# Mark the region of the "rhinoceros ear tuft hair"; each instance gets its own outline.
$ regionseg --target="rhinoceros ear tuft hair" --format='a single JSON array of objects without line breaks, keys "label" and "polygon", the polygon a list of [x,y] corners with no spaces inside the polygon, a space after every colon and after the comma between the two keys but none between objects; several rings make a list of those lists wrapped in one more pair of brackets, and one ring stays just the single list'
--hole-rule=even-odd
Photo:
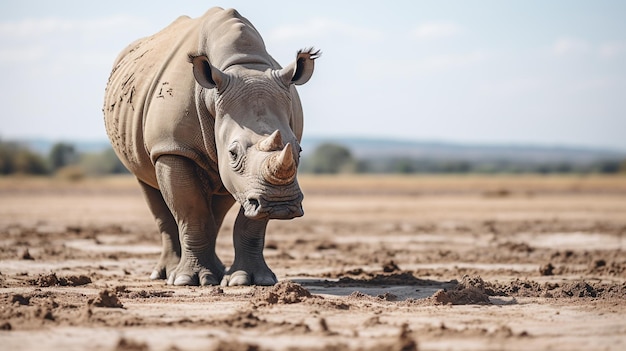
[{"label": "rhinoceros ear tuft hair", "polygon": [[283,80],[287,85],[290,84],[301,85],[306,83],[312,76],[314,69],[314,61],[321,56],[321,52],[312,48],[303,49],[298,51],[295,61],[286,67],[280,70],[279,74]]},{"label": "rhinoceros ear tuft hair", "polygon": [[299,55],[297,56],[304,55],[308,55],[310,59],[314,60],[320,57],[321,57],[322,53],[321,50],[317,50],[313,47],[309,47],[309,48],[300,49],[297,54]]},{"label": "rhinoceros ear tuft hair", "polygon": [[211,65],[206,55],[194,55],[190,54],[188,57],[189,62],[193,64],[193,74],[196,81],[204,88],[211,89],[217,87],[220,91],[227,85],[228,79],[227,75],[222,72],[218,69]]}]

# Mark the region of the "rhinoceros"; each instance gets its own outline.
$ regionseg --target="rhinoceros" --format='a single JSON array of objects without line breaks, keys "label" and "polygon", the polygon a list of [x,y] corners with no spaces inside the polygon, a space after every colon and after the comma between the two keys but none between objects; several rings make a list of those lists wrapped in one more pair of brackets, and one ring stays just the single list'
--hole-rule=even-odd
[{"label": "rhinoceros", "polygon": [[[303,127],[303,111],[295,85],[305,84],[312,75],[319,52],[313,49],[299,49],[294,62],[282,68],[267,52],[263,39],[252,24],[233,9],[212,8],[199,18],[180,17],[158,33],[135,41],[120,53],[115,62],[106,87],[103,112],[107,134],[118,157],[138,181],[161,234],[162,252],[150,278],[167,280],[168,285],[273,285],[278,281],[263,257],[266,227],[270,219],[291,219],[303,215],[302,202],[303,196],[296,177]],[[216,237],[226,214],[236,201],[241,205],[232,230],[235,254],[233,264],[227,270],[215,252]]]}]

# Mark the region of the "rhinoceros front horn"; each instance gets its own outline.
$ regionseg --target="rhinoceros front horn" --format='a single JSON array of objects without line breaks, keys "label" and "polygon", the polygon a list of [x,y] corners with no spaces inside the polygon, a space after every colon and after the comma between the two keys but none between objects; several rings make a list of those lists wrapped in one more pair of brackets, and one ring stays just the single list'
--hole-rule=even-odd
[{"label": "rhinoceros front horn", "polygon": [[285,185],[294,181],[296,175],[297,167],[293,154],[293,149],[291,144],[287,143],[281,151],[277,151],[273,153],[265,160],[262,171],[263,178],[272,185]]}]

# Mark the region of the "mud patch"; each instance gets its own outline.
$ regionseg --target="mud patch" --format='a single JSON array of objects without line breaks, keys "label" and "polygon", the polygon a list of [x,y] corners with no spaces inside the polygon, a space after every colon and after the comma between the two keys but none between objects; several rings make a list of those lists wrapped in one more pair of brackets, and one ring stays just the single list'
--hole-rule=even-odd
[{"label": "mud patch", "polygon": [[[418,348],[432,350],[497,349],[621,350],[626,343],[624,317],[626,310],[626,259],[624,255],[626,192],[623,177],[595,183],[602,194],[587,186],[584,192],[553,192],[554,177],[531,180],[539,186],[529,186],[526,175],[502,186],[500,178],[463,177],[460,181],[484,184],[455,189],[455,177],[417,177],[389,180],[379,177],[346,181],[341,177],[329,179],[316,191],[306,179],[301,184],[307,195],[307,215],[295,221],[271,221],[267,232],[266,259],[282,283],[272,287],[176,287],[147,279],[159,257],[159,235],[135,179],[130,177],[120,186],[84,179],[81,184],[30,188],[25,184],[19,192],[4,178],[0,179],[0,326],[3,349],[38,350],[44,345],[53,351],[86,348],[94,351],[129,350],[311,350],[414,350]],[[233,263],[232,232],[238,209],[232,208],[216,241],[217,253],[225,265]],[[486,198],[480,195],[488,189],[513,189],[511,195]],[[339,196],[326,187],[339,181],[352,189]],[[564,179],[572,185],[589,182],[588,177]],[[380,182],[385,182],[388,190],[381,190]],[[423,189],[411,192],[409,185]],[[532,189],[533,197],[522,195]]]},{"label": "mud patch", "polygon": [[532,280],[524,279],[525,280],[517,279],[505,284],[494,282],[485,283],[485,292],[491,296],[535,297],[560,298],[589,298],[612,299],[622,299],[626,298],[626,282],[621,283],[611,283],[587,282],[583,280],[568,282],[552,282],[540,283]]},{"label": "mud patch", "polygon": [[81,275],[75,276],[72,275],[64,277],[58,277],[55,273],[46,274],[40,275],[35,279],[29,281],[30,284],[41,287],[66,286],[79,286],[86,285],[92,283],[92,279],[85,275]]},{"label": "mud patch", "polygon": [[118,297],[132,299],[140,299],[163,298],[168,298],[173,296],[175,292],[171,290],[130,290],[124,285],[115,287],[115,293]]},{"label": "mud patch", "polygon": [[440,284],[440,282],[436,282],[431,280],[419,279],[411,272],[403,272],[399,273],[366,273],[361,276],[363,277],[351,277],[343,276],[336,282],[329,282],[328,285],[349,286],[359,286],[363,285],[367,286],[376,285],[385,286],[398,285],[421,286],[427,286]]}]

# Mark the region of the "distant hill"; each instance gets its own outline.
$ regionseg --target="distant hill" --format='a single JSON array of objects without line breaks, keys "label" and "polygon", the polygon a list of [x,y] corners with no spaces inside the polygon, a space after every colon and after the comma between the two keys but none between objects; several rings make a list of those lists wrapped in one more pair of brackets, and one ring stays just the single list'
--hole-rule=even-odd
[{"label": "distant hill", "polygon": [[[576,164],[583,164],[601,160],[626,160],[626,151],[600,149],[580,147],[558,146],[520,145],[496,144],[472,144],[445,142],[411,141],[402,140],[384,139],[325,137],[305,137],[302,143],[303,157],[309,157],[320,144],[328,142],[339,144],[350,149],[356,158],[363,159],[397,158],[418,159],[425,159],[438,161],[455,160],[461,160],[470,162],[501,161],[536,163],[565,162]],[[93,141],[78,141],[66,140],[62,142],[71,143],[80,152],[98,152],[110,148],[109,142],[105,140]],[[57,141],[41,139],[29,139],[20,142],[29,146],[32,150],[45,155]]]},{"label": "distant hill", "polygon": [[105,150],[111,147],[109,142],[105,140],[97,141],[56,140],[41,139],[27,139],[23,140],[17,140],[17,142],[26,145],[32,150],[43,155],[47,155],[55,144],[61,142],[73,145],[78,152],[82,153],[97,152]]},{"label": "distant hill", "polygon": [[626,151],[622,151],[577,147],[555,146],[492,144],[471,144],[444,142],[410,141],[383,139],[351,138],[334,138],[312,137],[303,139],[302,147],[304,151],[303,156],[310,155],[320,144],[328,142],[339,144],[349,148],[355,157],[361,159],[398,158],[440,160],[461,160],[471,162],[495,161],[504,160],[512,162],[544,163],[559,162],[567,162],[575,164],[582,164],[602,160],[626,160]]}]

